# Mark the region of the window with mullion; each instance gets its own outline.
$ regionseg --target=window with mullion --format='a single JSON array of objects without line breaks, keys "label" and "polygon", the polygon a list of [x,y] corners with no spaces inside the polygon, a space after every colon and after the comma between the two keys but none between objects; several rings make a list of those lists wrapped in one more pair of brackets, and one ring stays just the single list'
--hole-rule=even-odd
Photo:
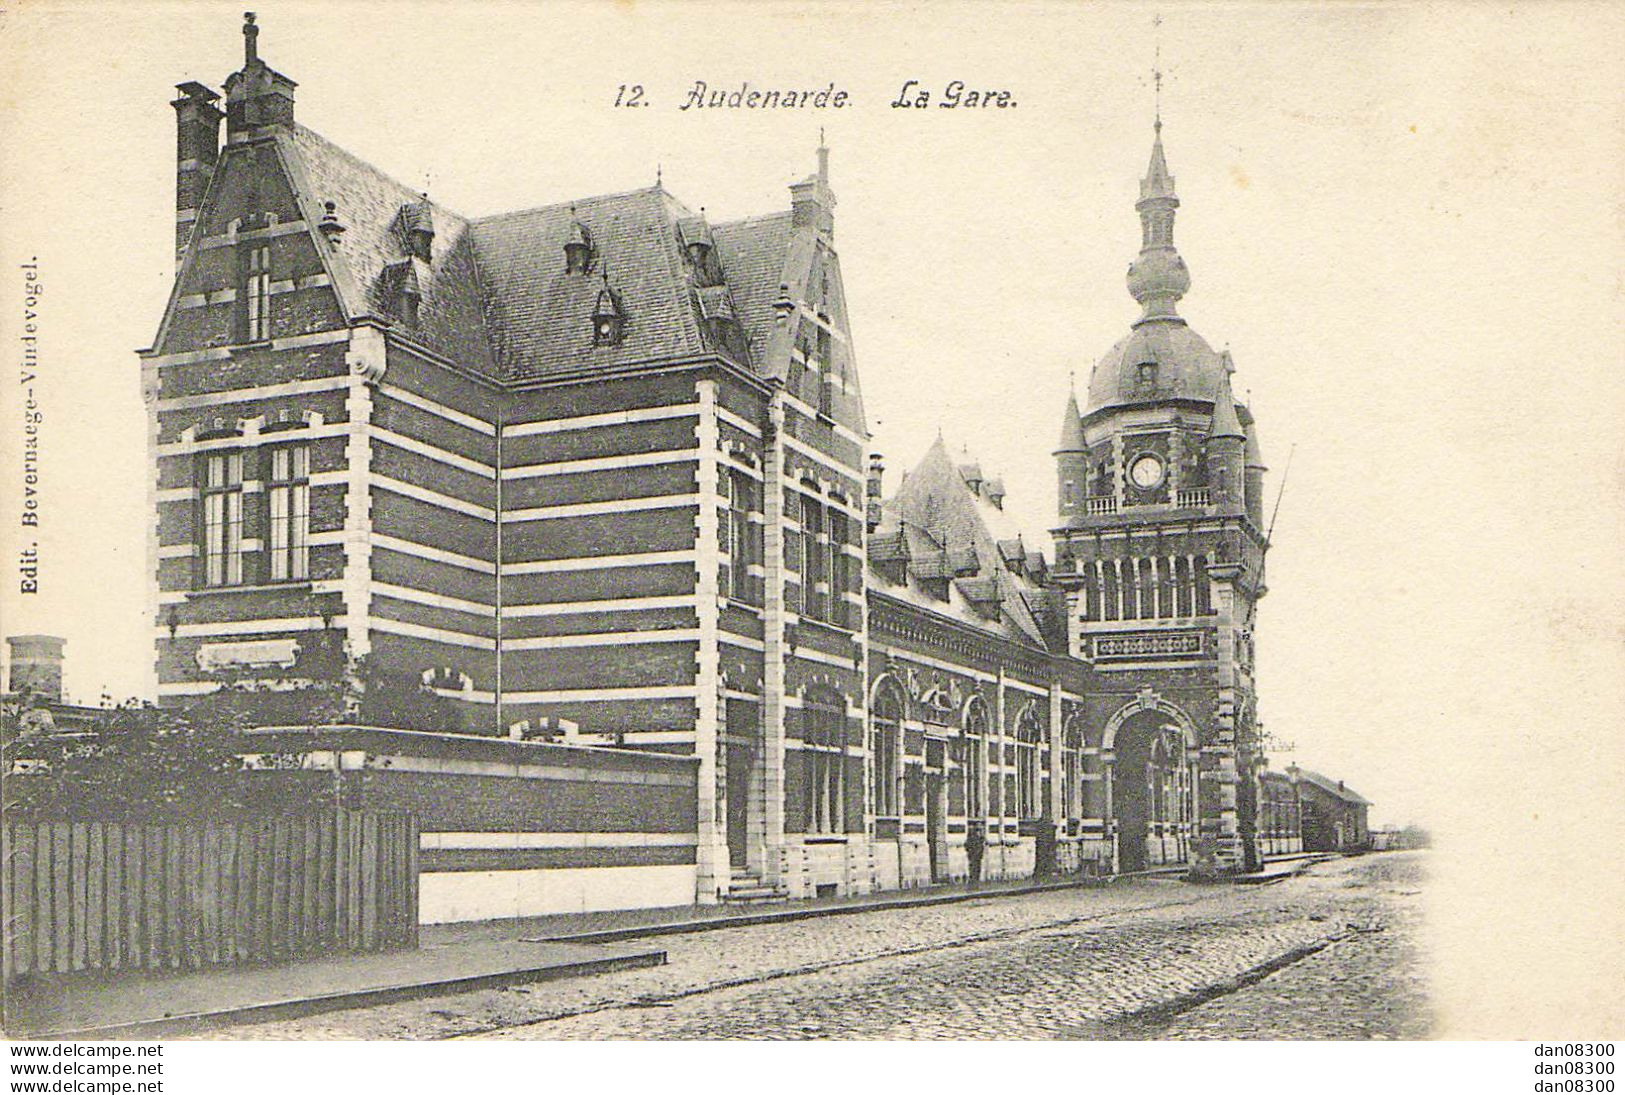
[{"label": "window with mullion", "polygon": [[201,487],[203,578],[206,586],[226,586],[243,584],[243,453],[239,451],[205,453],[202,459]]},{"label": "window with mullion", "polygon": [[806,832],[816,834],[831,834],[844,831],[846,786],[844,769],[845,735],[845,710],[830,700],[810,699],[803,709],[803,738],[808,774]]},{"label": "window with mullion", "polygon": [[872,717],[873,723],[871,749],[873,756],[873,813],[881,817],[895,817],[898,813],[900,706],[893,692],[888,688],[877,697]]},{"label": "window with mullion", "polygon": [[1039,744],[1041,729],[1032,708],[1028,708],[1023,714],[1018,725],[1016,735],[1016,816],[1025,820],[1040,817],[1040,801],[1041,779],[1038,761]]},{"label": "window with mullion", "polygon": [[268,244],[250,243],[247,248],[244,264],[242,300],[242,337],[245,342],[263,341],[269,338],[269,323],[271,268],[271,250]]},{"label": "window with mullion", "polygon": [[814,619],[827,619],[826,603],[828,598],[828,543],[825,537],[824,510],[821,504],[811,497],[803,496],[801,514],[803,614]]},{"label": "window with mullion", "polygon": [[268,525],[268,579],[272,581],[295,581],[309,578],[308,528],[309,524],[309,446],[305,444],[277,446],[271,450],[267,483]]}]

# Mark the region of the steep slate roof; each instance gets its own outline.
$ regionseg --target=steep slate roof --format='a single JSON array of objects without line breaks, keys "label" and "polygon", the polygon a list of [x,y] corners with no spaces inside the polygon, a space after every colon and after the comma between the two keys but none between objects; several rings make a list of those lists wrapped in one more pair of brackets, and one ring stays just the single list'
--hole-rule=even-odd
[{"label": "steep slate roof", "polygon": [[[764,372],[780,355],[769,353],[777,322],[773,307],[782,283],[798,289],[812,255],[811,233],[795,231],[788,211],[709,226],[725,285],[696,290],[684,252],[681,226],[703,235],[702,219],[659,186],[470,219],[457,214],[377,170],[304,126],[294,125],[278,137],[294,175],[294,184],[317,218],[324,202],[333,201],[344,232],[332,263],[337,290],[351,313],[390,316],[401,266],[407,259],[407,220],[429,218],[435,231],[431,263],[415,265],[421,296],[418,327],[405,333],[488,378],[520,382],[716,352],[701,316],[735,316],[745,335],[751,360],[740,363]],[[621,340],[615,345],[595,345],[591,317],[607,279],[626,317]],[[563,246],[578,235],[577,224],[586,227],[594,253],[587,274],[566,273]]]},{"label": "steep slate roof", "polygon": [[[353,313],[390,314],[386,269],[406,259],[403,208],[426,200],[423,195],[391,178],[307,128],[296,124],[281,138],[295,174],[295,187],[320,210],[323,202],[334,201],[338,220],[345,228],[334,265],[340,296]],[[491,378],[498,373],[486,324],[481,282],[469,236],[469,221],[431,201],[426,202],[435,232],[427,280],[420,275],[419,325],[412,335],[453,360]]]},{"label": "steep slate roof", "polygon": [[[531,380],[643,362],[658,358],[692,356],[707,351],[675,229],[676,219],[693,215],[660,187],[590,198],[476,219],[472,226],[475,256],[493,300],[506,375],[513,380]],[[595,346],[590,319],[606,275],[627,317],[622,340],[614,345]],[[563,248],[577,219],[588,228],[595,252],[587,274],[566,273]]]},{"label": "steep slate roof", "polygon": [[[940,437],[883,506],[882,522],[870,540],[900,537],[909,549],[909,582],[901,584],[890,581],[874,564],[880,560],[870,557],[871,581],[876,589],[925,608],[1030,646],[1046,647],[1045,632],[1038,614],[1045,604],[1044,591],[1012,567],[1018,559],[1025,563],[1027,552],[1014,550],[1020,535],[1007,515],[987,498],[984,491],[973,490]],[[950,599],[944,603],[917,586],[918,578],[952,578]],[[998,604],[997,621],[972,609],[965,601],[972,599],[984,605]],[[954,562],[972,563],[977,567],[974,577],[955,573]],[[1001,542],[1011,550],[1001,551]]]},{"label": "steep slate roof", "polygon": [[779,296],[779,286],[791,279],[787,267],[792,237],[792,214],[785,212],[714,225],[712,230],[720,263],[733,295],[735,314],[746,334],[754,362],[759,368],[768,358],[767,349],[775,324],[773,301]]}]

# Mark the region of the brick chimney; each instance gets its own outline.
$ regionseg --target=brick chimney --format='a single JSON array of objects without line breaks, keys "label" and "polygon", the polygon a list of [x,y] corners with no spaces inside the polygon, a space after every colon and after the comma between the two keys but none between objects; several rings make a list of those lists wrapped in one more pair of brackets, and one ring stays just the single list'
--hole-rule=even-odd
[{"label": "brick chimney", "polygon": [[883,488],[884,462],[882,454],[875,452],[870,455],[866,484],[866,528],[872,534],[881,523],[883,514]]},{"label": "brick chimney", "polygon": [[39,634],[6,637],[9,653],[8,691],[12,693],[27,691],[36,697],[54,703],[60,703],[63,697],[62,676],[64,638]]},{"label": "brick chimney", "polygon": [[257,46],[258,29],[253,12],[244,12],[244,68],[228,77],[225,85],[227,96],[227,143],[259,136],[262,129],[272,126],[292,126],[294,119],[294,81],[270,68],[258,55]]},{"label": "brick chimney", "polygon": [[816,173],[797,183],[791,184],[792,218],[794,228],[810,227],[826,236],[833,236],[833,215],[836,199],[829,185],[829,151],[823,142],[822,131],[817,151],[818,169]]},{"label": "brick chimney", "polygon": [[218,94],[196,81],[176,85],[181,96],[171,103],[177,114],[176,256],[177,266],[182,258],[219,154],[219,124],[224,115],[214,104],[219,98]]}]

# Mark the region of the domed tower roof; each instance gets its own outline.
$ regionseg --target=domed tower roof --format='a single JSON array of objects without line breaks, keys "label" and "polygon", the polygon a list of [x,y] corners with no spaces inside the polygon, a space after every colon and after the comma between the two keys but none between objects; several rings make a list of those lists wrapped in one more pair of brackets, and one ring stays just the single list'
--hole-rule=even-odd
[{"label": "domed tower roof", "polygon": [[1143,309],[1131,332],[1098,361],[1090,376],[1086,414],[1110,407],[1179,399],[1214,401],[1225,369],[1220,355],[1177,314],[1177,304],[1191,285],[1190,274],[1175,247],[1173,236],[1175,213],[1180,204],[1164,152],[1159,119],[1148,168],[1135,206],[1142,223],[1142,249],[1128,270],[1129,292]]}]

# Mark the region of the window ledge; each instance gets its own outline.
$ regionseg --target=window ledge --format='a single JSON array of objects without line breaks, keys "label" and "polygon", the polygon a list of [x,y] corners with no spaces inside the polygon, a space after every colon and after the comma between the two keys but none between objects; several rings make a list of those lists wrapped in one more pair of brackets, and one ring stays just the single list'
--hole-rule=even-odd
[{"label": "window ledge", "polygon": [[233,356],[242,351],[249,350],[267,349],[273,346],[273,340],[269,338],[229,344],[224,348]]},{"label": "window ledge", "polygon": [[806,834],[803,839],[803,843],[809,845],[843,845],[848,844],[850,840],[849,836],[842,834]]},{"label": "window ledge", "polygon": [[251,584],[208,586],[186,591],[184,596],[189,600],[194,598],[225,594],[301,591],[308,592],[313,591],[314,581],[307,579],[279,581]]}]

